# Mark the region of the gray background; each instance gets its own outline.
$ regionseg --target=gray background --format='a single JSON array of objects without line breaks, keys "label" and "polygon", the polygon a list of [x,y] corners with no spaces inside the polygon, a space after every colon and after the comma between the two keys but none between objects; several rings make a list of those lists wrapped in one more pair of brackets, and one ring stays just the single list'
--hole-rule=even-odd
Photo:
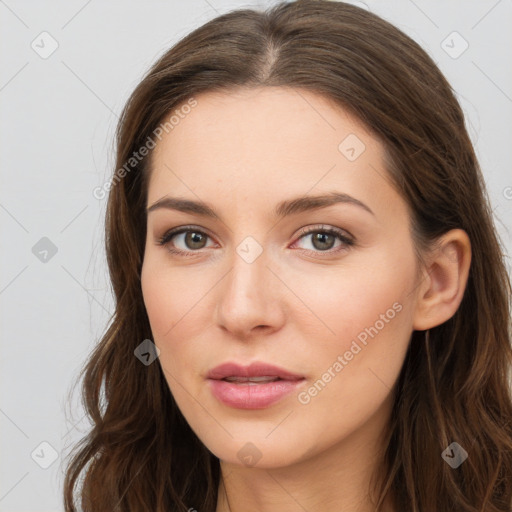
[{"label": "gray background", "polygon": [[[88,429],[76,393],[67,407],[67,396],[85,358],[103,332],[113,307],[103,252],[102,225],[106,201],[94,198],[93,189],[104,184],[113,169],[112,137],[123,104],[151,63],[177,40],[202,23],[233,8],[249,6],[264,7],[275,2],[241,2],[224,0],[164,1],[38,1],[0,0],[0,23],[3,42],[0,47],[1,163],[0,214],[1,228],[0,292],[2,348],[0,375],[0,511],[62,511],[63,453]],[[485,177],[500,235],[507,253],[512,255],[512,149],[512,30],[512,0],[443,1],[405,0],[383,2],[367,0],[370,9],[398,26],[422,45],[440,66],[459,96]],[[57,50],[47,55],[57,43]]]}]

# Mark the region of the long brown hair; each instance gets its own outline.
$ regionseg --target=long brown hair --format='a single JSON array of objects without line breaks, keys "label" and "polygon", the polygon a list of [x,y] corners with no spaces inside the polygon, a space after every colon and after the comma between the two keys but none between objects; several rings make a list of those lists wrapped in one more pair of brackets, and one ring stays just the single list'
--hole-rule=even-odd
[{"label": "long brown hair", "polygon": [[[159,364],[143,365],[134,355],[134,349],[152,334],[143,301],[140,279],[146,232],[146,197],[151,158],[133,159],[133,155],[151,139],[166,116],[202,92],[256,86],[285,86],[319,93],[352,112],[385,146],[390,180],[410,207],[412,234],[419,259],[439,236],[456,227],[466,231],[472,244],[472,262],[462,303],[453,318],[427,332],[414,331],[397,384],[385,462],[375,493],[376,510],[392,495],[397,512],[510,511],[512,506],[512,401],[509,378],[512,365],[510,310],[511,288],[479,164],[464,124],[464,115],[448,83],[426,52],[400,30],[370,12],[339,2],[303,0],[276,5],[264,12],[242,9],[217,17],[186,36],[156,62],[132,94],[123,111],[117,130],[117,170],[110,187],[106,218],[106,248],[116,310],[107,331],[83,369],[82,397],[93,427],[75,448],[65,474],[64,499],[66,512],[74,512],[78,503],[85,512],[118,511],[215,511],[220,473],[218,460],[192,432],[173,399]],[[452,469],[440,455],[455,440],[470,456],[456,469]]]}]

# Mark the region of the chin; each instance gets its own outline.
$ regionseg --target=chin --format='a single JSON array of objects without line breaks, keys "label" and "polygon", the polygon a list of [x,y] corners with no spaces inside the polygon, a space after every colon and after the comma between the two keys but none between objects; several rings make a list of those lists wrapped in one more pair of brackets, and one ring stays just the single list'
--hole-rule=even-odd
[{"label": "chin", "polygon": [[322,447],[316,442],[304,442],[303,436],[295,430],[291,431],[282,430],[279,435],[272,439],[273,433],[269,437],[268,433],[272,429],[267,429],[263,432],[252,429],[242,428],[236,434],[228,427],[229,431],[233,434],[233,438],[228,438],[227,434],[223,442],[218,436],[201,438],[202,443],[218,458],[225,463],[243,467],[263,469],[273,469],[287,467],[315,456],[328,446]]}]

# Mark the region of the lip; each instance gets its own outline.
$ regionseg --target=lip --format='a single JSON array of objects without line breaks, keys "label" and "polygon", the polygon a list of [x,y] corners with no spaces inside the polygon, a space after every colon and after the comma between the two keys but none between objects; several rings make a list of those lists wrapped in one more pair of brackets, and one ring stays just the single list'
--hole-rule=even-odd
[{"label": "lip", "polygon": [[290,381],[302,379],[304,376],[297,374],[295,374],[277,366],[261,362],[254,362],[248,365],[242,365],[232,362],[226,362],[214,368],[208,373],[207,378],[218,380],[228,377],[252,377],[271,376]]},{"label": "lip", "polygon": [[[279,401],[292,392],[305,380],[304,376],[296,374],[274,365],[260,362],[254,362],[249,365],[241,365],[231,362],[227,362],[212,369],[207,375],[207,379],[213,394],[217,399],[226,405],[240,409],[264,409]],[[252,377],[266,377],[277,379],[272,381],[250,383],[246,381],[236,382],[230,382],[222,379],[231,377],[242,379],[248,379]]]}]

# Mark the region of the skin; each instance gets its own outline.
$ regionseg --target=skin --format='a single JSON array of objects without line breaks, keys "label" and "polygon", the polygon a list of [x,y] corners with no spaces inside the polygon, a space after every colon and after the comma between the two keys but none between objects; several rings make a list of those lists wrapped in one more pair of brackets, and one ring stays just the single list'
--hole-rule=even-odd
[{"label": "skin", "polygon": [[[147,203],[149,207],[167,195],[208,202],[222,220],[161,208],[148,212],[147,237],[141,281],[144,298],[161,366],[180,410],[201,441],[220,459],[222,473],[217,512],[323,511],[364,512],[374,510],[369,497],[370,478],[381,462],[384,435],[392,404],[392,388],[399,375],[412,331],[429,329],[446,321],[458,308],[466,285],[470,262],[470,243],[465,231],[453,230],[441,237],[440,249],[429,256],[426,268],[420,268],[414,253],[408,206],[390,183],[383,161],[383,146],[359,121],[328,100],[311,92],[286,88],[256,88],[224,92],[207,92],[196,97],[198,105],[156,145],[153,156]],[[331,368],[331,380],[305,405],[295,392],[264,410],[241,410],[226,406],[213,396],[205,379],[208,371],[226,360],[246,364],[255,361],[269,362],[306,377],[298,391],[305,392]],[[333,191],[346,193],[367,205],[373,214],[356,205],[343,203],[278,219],[272,213],[279,201]],[[396,304],[402,306],[349,362],[337,373],[332,365],[349,350],[354,339]],[[335,236],[315,245],[312,234],[300,235],[299,229],[319,226],[344,229],[356,242],[348,247]],[[196,245],[180,233],[164,247],[157,242],[169,229],[190,224],[209,235]],[[366,145],[360,156],[351,162],[337,146],[351,133]],[[250,235],[263,251],[251,264],[237,254],[237,247]],[[256,465],[244,464],[238,454],[252,453]],[[191,258],[170,253],[169,246],[191,253]]]}]

